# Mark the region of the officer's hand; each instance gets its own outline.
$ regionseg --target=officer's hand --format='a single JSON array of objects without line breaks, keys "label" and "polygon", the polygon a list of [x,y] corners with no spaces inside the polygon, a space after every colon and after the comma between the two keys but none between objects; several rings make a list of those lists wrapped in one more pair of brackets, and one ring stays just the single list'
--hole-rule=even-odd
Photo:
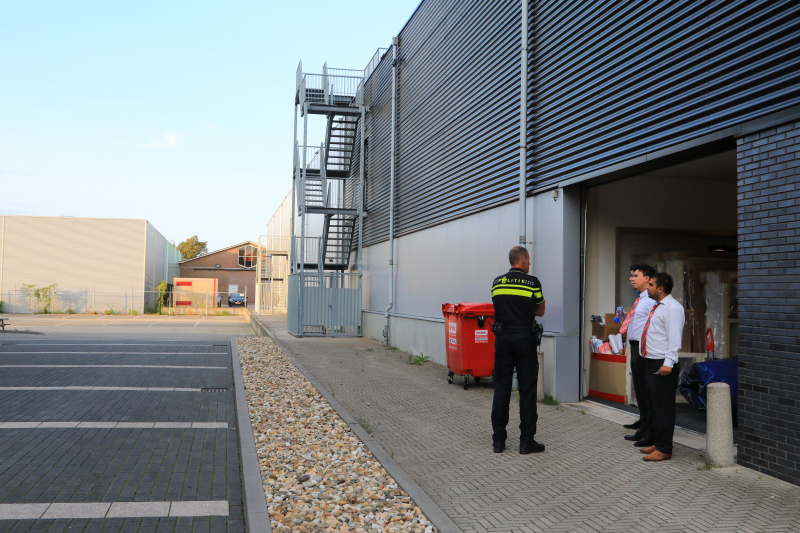
[{"label": "officer's hand", "polygon": [[672,372],[672,368],[667,366],[662,366],[660,369],[659,373],[663,378],[663,376],[667,376]]}]

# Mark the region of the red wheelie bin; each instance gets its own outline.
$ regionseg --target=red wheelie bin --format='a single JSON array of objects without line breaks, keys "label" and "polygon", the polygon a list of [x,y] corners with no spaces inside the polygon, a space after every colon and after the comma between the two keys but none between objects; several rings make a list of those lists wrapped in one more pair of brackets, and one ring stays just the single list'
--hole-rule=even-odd
[{"label": "red wheelie bin", "polygon": [[494,309],[492,303],[458,303],[454,304],[444,303],[442,309],[446,324],[448,383],[452,383],[455,375],[462,376],[464,389],[468,387],[470,375],[477,382],[484,377],[492,377],[494,369],[494,354],[495,336],[490,327],[494,322]]}]

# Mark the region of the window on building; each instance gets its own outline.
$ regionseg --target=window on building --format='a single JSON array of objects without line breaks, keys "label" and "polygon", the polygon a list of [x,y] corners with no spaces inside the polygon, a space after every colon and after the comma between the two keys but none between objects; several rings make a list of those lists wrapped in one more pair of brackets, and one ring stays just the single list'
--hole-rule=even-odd
[{"label": "window on building", "polygon": [[250,245],[239,247],[238,252],[238,262],[239,266],[247,268],[251,268],[256,266],[256,250],[254,246]]}]

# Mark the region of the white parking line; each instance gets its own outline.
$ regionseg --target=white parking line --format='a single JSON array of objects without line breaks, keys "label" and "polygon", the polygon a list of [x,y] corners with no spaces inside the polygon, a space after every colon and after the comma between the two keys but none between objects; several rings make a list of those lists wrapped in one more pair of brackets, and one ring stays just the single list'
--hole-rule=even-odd
[{"label": "white parking line", "polygon": [[75,519],[110,518],[135,518],[185,516],[229,516],[229,502],[225,500],[206,501],[144,502],[84,503],[64,503],[6,504],[0,504],[0,520]]},{"label": "white parking line", "polygon": [[100,352],[98,351],[93,352],[85,351],[61,351],[57,352],[53,351],[38,351],[34,352],[26,351],[6,351],[0,350],[0,355],[13,354],[24,354],[28,355],[43,354],[73,354],[80,355],[95,354],[99,355],[110,354],[137,355],[228,355],[228,352],[143,352],[135,352],[113,351]]},{"label": "white parking line", "polygon": [[220,366],[189,366],[167,365],[0,365],[0,368],[149,368],[172,369],[203,369],[224,370],[228,367]]},{"label": "white parking line", "polygon": [[64,428],[93,429],[129,429],[133,428],[144,429],[228,429],[228,422],[90,422],[68,421],[59,421],[57,422],[0,422],[0,429],[32,429],[36,428],[41,429]]},{"label": "white parking line", "polygon": [[0,387],[0,391],[45,390],[78,390],[101,391],[147,391],[170,392],[202,392],[201,388],[180,388],[158,387],[112,387],[90,386],[68,386],[52,387],[48,386],[32,387],[26,387]]},{"label": "white parking line", "polygon": [[[43,346],[171,346],[173,345],[162,343],[52,343],[30,342],[13,342],[9,345],[20,345]],[[210,344],[196,344],[191,347],[206,347],[221,346],[218,344],[214,345]],[[182,341],[172,341],[175,342],[182,343]],[[4,343],[0,343],[1,346]]]}]

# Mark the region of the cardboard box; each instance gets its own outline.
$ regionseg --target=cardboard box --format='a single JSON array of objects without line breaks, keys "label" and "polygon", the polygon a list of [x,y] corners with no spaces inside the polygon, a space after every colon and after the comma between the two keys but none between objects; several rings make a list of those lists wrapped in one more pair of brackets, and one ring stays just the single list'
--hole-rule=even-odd
[{"label": "cardboard box", "polygon": [[628,403],[628,397],[626,393],[626,387],[627,371],[629,366],[626,355],[618,355],[590,353],[589,392],[590,396],[626,404]]},{"label": "cardboard box", "polygon": [[596,322],[592,322],[592,335],[593,335],[604,342],[608,342],[609,338],[609,335],[614,335],[620,333],[621,323],[614,323],[615,314],[611,313],[607,313],[605,316],[605,321],[606,325],[602,326]]}]

